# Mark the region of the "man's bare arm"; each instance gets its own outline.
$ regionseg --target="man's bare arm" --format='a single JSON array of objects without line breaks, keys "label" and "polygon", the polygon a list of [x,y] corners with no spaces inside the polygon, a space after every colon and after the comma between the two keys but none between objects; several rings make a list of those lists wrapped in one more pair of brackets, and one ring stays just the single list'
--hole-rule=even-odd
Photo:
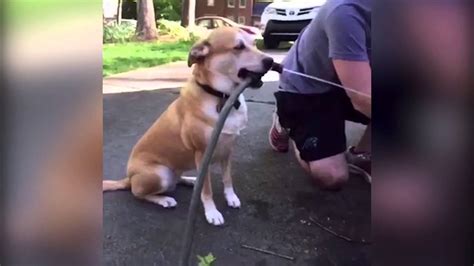
[{"label": "man's bare arm", "polygon": [[[363,61],[351,61],[334,59],[333,63],[338,76],[343,86],[350,88],[367,95],[371,95],[371,68],[369,62]],[[356,93],[348,91],[346,91],[352,102],[355,108],[370,118],[371,118],[371,98],[366,97]]]}]

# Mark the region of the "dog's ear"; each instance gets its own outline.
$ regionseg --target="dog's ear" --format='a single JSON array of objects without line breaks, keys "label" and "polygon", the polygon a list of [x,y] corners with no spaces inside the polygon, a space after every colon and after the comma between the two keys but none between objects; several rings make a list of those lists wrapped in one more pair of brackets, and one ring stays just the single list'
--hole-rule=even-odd
[{"label": "dog's ear", "polygon": [[209,54],[210,50],[210,46],[209,42],[205,41],[201,41],[201,42],[196,43],[191,49],[188,56],[188,67],[192,66],[195,63],[197,63],[201,61]]}]

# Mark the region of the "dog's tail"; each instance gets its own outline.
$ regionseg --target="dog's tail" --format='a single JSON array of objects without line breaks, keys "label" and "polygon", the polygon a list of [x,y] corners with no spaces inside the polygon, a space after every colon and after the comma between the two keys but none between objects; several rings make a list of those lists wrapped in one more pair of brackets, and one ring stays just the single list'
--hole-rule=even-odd
[{"label": "dog's tail", "polygon": [[131,186],[130,178],[126,177],[120,180],[103,180],[102,186],[103,188],[103,192],[106,191],[113,191],[118,190],[129,189]]}]

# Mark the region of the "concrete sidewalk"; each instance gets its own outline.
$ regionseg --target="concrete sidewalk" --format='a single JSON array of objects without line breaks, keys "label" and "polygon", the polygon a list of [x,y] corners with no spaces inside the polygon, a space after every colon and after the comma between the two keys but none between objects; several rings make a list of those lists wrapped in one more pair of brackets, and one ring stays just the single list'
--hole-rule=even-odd
[{"label": "concrete sidewalk", "polygon": [[187,80],[191,74],[191,69],[187,66],[186,62],[181,61],[149,68],[139,69],[106,77],[103,82],[103,94],[113,93],[128,92],[147,90],[151,90],[169,88],[180,88]]},{"label": "concrete sidewalk", "polygon": [[[356,240],[370,240],[371,195],[370,185],[358,177],[352,176],[347,186],[341,192],[324,192],[313,186],[311,181],[299,166],[292,152],[281,154],[273,152],[267,144],[267,131],[270,126],[274,99],[272,93],[276,90],[277,82],[266,83],[260,90],[248,90],[244,93],[249,102],[249,124],[240,137],[235,149],[232,172],[236,191],[242,201],[242,208],[238,210],[228,208],[223,197],[221,175],[214,171],[213,179],[214,197],[218,208],[225,217],[225,227],[215,227],[207,224],[200,206],[199,208],[192,257],[212,253],[217,259],[214,265],[236,266],[241,265],[365,265],[370,265],[370,245],[348,242],[329,233],[314,223],[313,220],[340,234]],[[104,193],[103,226],[104,237],[103,252],[105,265],[177,265],[181,242],[192,190],[188,187],[179,187],[172,194],[179,204],[175,209],[168,209],[135,199],[129,191]],[[148,91],[121,93],[111,93],[104,95],[104,179],[119,179],[124,176],[127,160],[131,149],[138,139],[153,122],[178,95],[178,89],[161,89]],[[256,247],[294,257],[293,261],[241,248],[242,244]],[[348,140],[352,144],[360,135],[364,127],[349,123],[347,128]]]},{"label": "concrete sidewalk", "polygon": [[[181,88],[183,85],[191,75],[192,69],[183,61],[171,63],[150,68],[139,69],[131,71],[110,76],[103,80],[103,93],[106,94],[112,93],[129,92],[173,88]],[[284,51],[269,51],[268,54],[273,57],[276,62],[281,62],[286,54]],[[261,79],[265,82],[276,81],[279,79],[277,72],[269,72]]]}]

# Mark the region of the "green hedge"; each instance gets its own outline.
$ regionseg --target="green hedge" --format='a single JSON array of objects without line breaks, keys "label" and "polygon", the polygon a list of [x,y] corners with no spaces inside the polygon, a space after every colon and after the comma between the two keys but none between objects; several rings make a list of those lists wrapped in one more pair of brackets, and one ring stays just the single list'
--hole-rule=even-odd
[{"label": "green hedge", "polygon": [[160,35],[167,35],[171,37],[175,38],[179,41],[189,41],[194,42],[199,39],[205,36],[209,31],[205,28],[196,26],[191,29],[189,28],[185,28],[181,26],[179,21],[172,21],[163,19],[157,20],[157,26]]},{"label": "green hedge", "polygon": [[[156,21],[156,25],[157,23],[158,36],[165,36],[174,41],[187,41],[194,42],[203,37],[209,32],[206,28],[196,26],[191,29],[185,28],[181,26],[179,21],[173,21],[162,19]],[[130,20],[129,21],[125,21],[120,25],[116,25],[114,22],[109,25],[104,25],[103,36],[103,43],[122,43],[134,41],[136,40],[135,36],[136,27],[134,21]]]},{"label": "green hedge", "polygon": [[135,28],[133,25],[127,24],[122,24],[120,25],[116,25],[104,26],[103,33],[103,43],[121,43],[133,41],[135,37]]},{"label": "green hedge", "polygon": [[175,38],[179,41],[189,41],[191,38],[190,32],[185,28],[180,25],[180,22],[176,21],[172,21],[163,19],[161,19],[157,21],[157,28],[159,32],[159,35],[167,35],[171,37]]}]

